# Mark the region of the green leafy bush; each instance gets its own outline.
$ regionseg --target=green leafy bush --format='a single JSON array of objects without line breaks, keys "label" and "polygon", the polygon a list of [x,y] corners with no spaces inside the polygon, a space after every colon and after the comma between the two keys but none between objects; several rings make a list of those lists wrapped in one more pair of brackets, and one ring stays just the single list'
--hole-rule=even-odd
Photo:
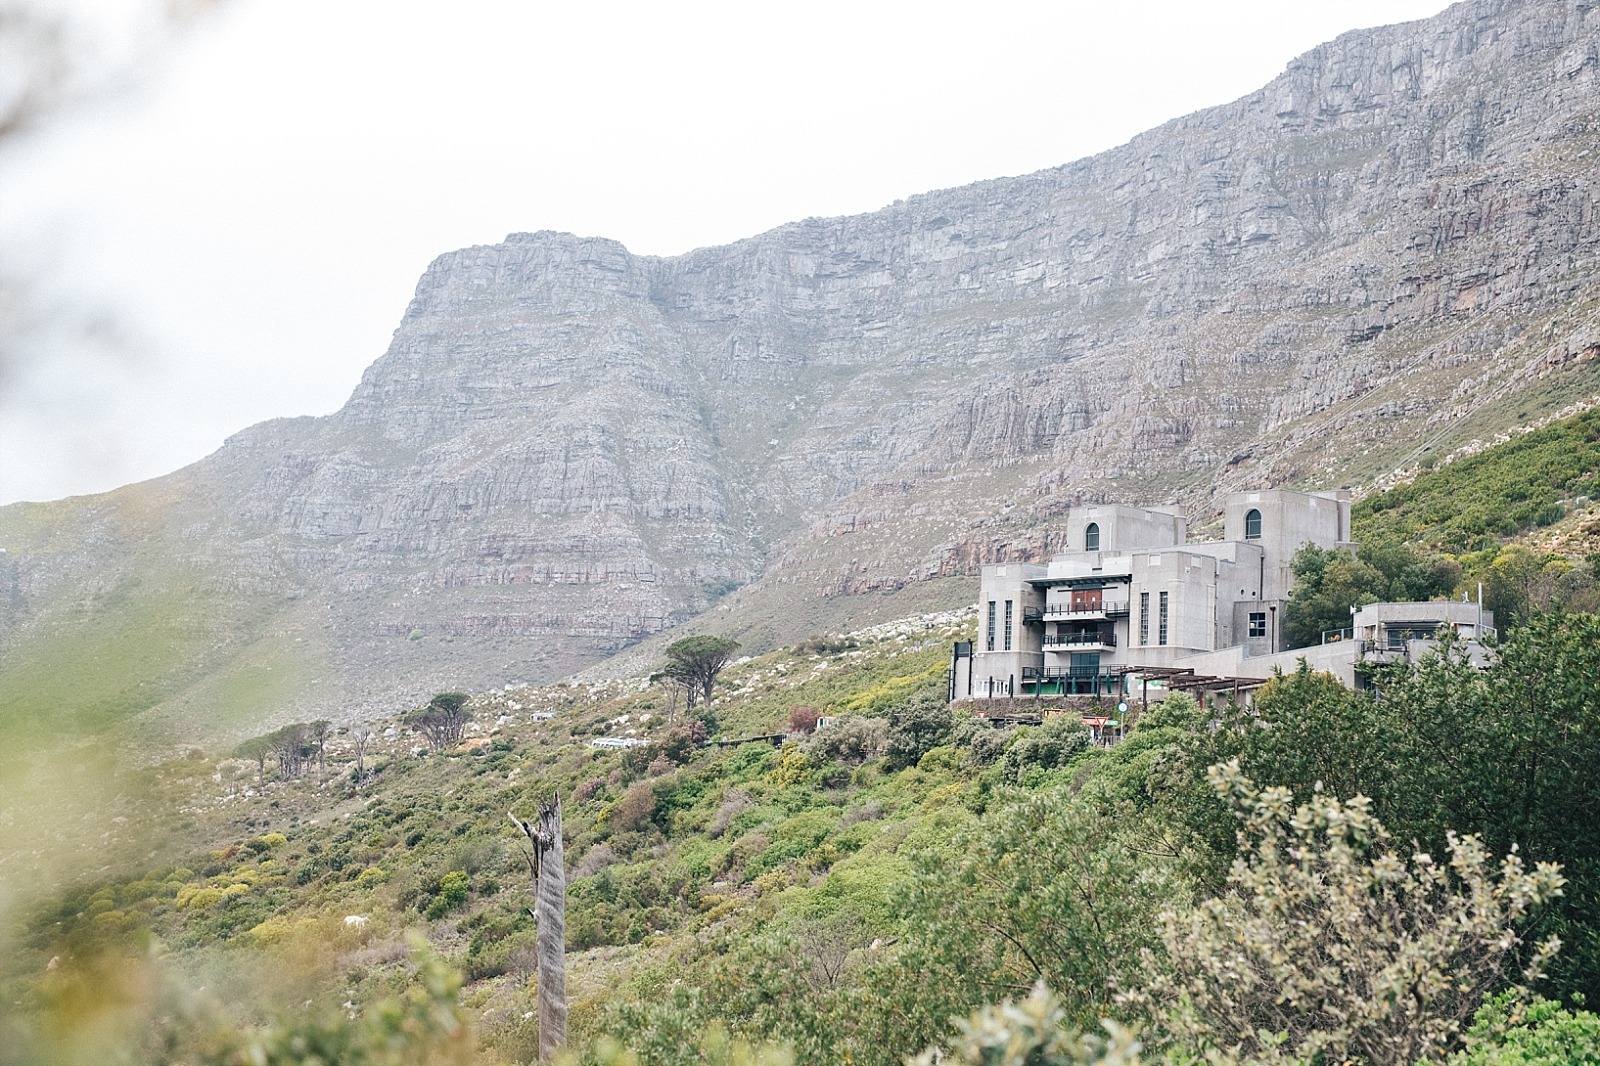
[{"label": "green leafy bush", "polygon": [[929,751],[950,741],[954,718],[950,708],[942,693],[922,693],[897,705],[890,711],[884,747],[884,766],[895,771],[913,766]]},{"label": "green leafy bush", "polygon": [[425,916],[431,920],[439,919],[467,902],[470,884],[470,877],[466,872],[457,870],[445,874],[441,879],[437,890],[424,911]]},{"label": "green leafy bush", "polygon": [[1569,1011],[1554,1002],[1539,997],[1528,1003],[1509,991],[1492,998],[1478,1011],[1467,1038],[1469,1047],[1449,1057],[1448,1066],[1600,1066],[1600,1016],[1588,1011]]},{"label": "green leafy bush", "polygon": [[1002,760],[1005,777],[1014,782],[1020,781],[1030,769],[1053,769],[1066,766],[1069,761],[1089,748],[1090,740],[1088,731],[1076,715],[1064,713],[1048,715],[1040,726],[1019,729],[1015,738],[1006,750]]}]

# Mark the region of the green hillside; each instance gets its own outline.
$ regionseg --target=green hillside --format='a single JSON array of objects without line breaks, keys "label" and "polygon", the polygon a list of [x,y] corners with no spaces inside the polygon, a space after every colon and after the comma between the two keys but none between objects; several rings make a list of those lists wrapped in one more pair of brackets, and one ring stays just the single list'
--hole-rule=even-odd
[{"label": "green hillside", "polygon": [[[1251,709],[1198,707],[1185,696],[1129,711],[1112,745],[1079,724],[1085,708],[1022,704],[1039,724],[1003,727],[943,700],[950,643],[971,633],[964,615],[931,615],[744,658],[724,670],[709,709],[642,677],[476,693],[465,737],[432,752],[398,706],[363,745],[348,727],[288,755],[196,748],[157,766],[122,758],[150,703],[119,696],[121,678],[154,697],[180,684],[209,712],[272,722],[322,668],[289,626],[175,568],[160,582],[107,581],[98,626],[12,663],[4,698],[56,741],[42,749],[15,728],[0,766],[0,1063],[531,1062],[538,1044],[531,885],[508,810],[527,815],[542,796],[564,799],[571,1056],[576,1063],[898,1063],[938,1045],[959,1063],[1343,1060],[1565,1062],[1600,1055],[1600,1017],[1561,1006],[1600,995],[1600,643],[1600,616],[1582,613],[1596,569],[1582,546],[1600,454],[1600,416],[1591,411],[1441,467],[1357,506],[1362,555],[1346,569],[1487,583],[1506,637],[1487,672],[1449,657],[1376,676],[1380,701],[1305,672],[1268,685]],[[175,651],[202,642],[230,667],[198,686]],[[1507,999],[1527,972],[1538,1000]],[[591,744],[605,737],[643,742],[621,750]],[[184,628],[205,602],[206,631]]]},{"label": "green hillside", "polygon": [[1411,482],[1362,499],[1353,512],[1353,527],[1358,540],[1406,541],[1457,552],[1485,547],[1499,540],[1560,522],[1572,509],[1590,506],[1600,491],[1600,410],[1599,406],[1565,420],[1516,436],[1504,443],[1421,473]]},{"label": "green hillside", "polygon": [[[1345,1047],[1390,1029],[1440,1051],[1462,1046],[1460,1024],[1554,931],[1562,938],[1544,994],[1598,991],[1600,796],[1589,772],[1600,724],[1596,690],[1560,678],[1600,675],[1600,618],[1553,618],[1525,626],[1488,675],[1448,663],[1387,677],[1382,704],[1305,674],[1270,686],[1256,706],[1273,728],[1209,729],[1193,701],[1176,696],[1133,719],[1122,744],[1101,748],[1069,713],[1034,727],[997,729],[942,702],[948,647],[966,623],[932,618],[776,651],[728,668],[709,718],[643,681],[498,691],[473,698],[474,726],[458,747],[419,754],[422,738],[388,721],[363,755],[367,776],[356,781],[354,736],[337,734],[299,777],[283,778],[276,765],[201,754],[108,781],[108,792],[149,799],[109,820],[103,794],[80,806],[45,780],[31,800],[56,809],[54,850],[79,855],[79,873],[10,902],[0,1062],[160,1062],[306,1061],[311,1048],[334,1048],[340,1061],[530,1062],[537,1045],[530,886],[507,809],[528,813],[538,798],[559,791],[566,810],[570,1035],[577,1062],[617,1062],[612,1037],[649,1063],[770,1061],[892,1063],[941,1042],[962,1062],[1013,1062],[978,1046],[1034,1027],[1039,1045],[1111,1018],[1145,1043],[1114,1035],[1028,1062],[1133,1061],[1214,1048],[1222,1061],[1276,1061],[1240,1024],[1299,1018],[1284,1037]],[[1388,1015],[1333,1025],[1325,1012],[1390,980],[1377,965],[1396,950],[1412,960],[1419,999],[1411,1024]],[[1305,949],[1342,941],[1342,977],[1331,982],[1286,957],[1261,892],[1295,893]],[[1384,846],[1372,820],[1444,857],[1448,830],[1481,832],[1486,855],[1459,849],[1450,879],[1408,868],[1409,844],[1366,866]],[[1305,833],[1326,867],[1298,874],[1273,861],[1272,835]],[[1259,985],[1217,984],[1192,962],[1235,953],[1259,972]],[[1309,813],[1292,827],[1245,779],[1288,786]],[[1567,894],[1556,898],[1554,870],[1523,876],[1497,862],[1514,842],[1527,859],[1562,862]],[[1397,942],[1374,941],[1365,899],[1411,914]],[[1426,933],[1455,892],[1479,894],[1460,934]],[[787,743],[698,744],[783,731],[820,713],[837,720]],[[950,1019],[1002,1000],[1025,1001],[961,1036]],[[1239,852],[1223,794],[1251,813],[1251,849]],[[1593,1017],[1551,1008],[1540,1014],[1594,1041]],[[595,736],[636,737],[647,745],[619,751],[591,746]],[[1271,1005],[1291,985],[1306,1002],[1302,1017]],[[1230,948],[1206,915],[1246,931]],[[9,835],[3,860],[13,870],[21,839]],[[789,1050],[738,1052],[739,1039]],[[1450,737],[1450,767],[1435,757],[1442,736]],[[1370,805],[1328,806],[1361,791]],[[28,818],[12,798],[6,824]],[[1025,998],[1042,981],[1056,997]]]}]

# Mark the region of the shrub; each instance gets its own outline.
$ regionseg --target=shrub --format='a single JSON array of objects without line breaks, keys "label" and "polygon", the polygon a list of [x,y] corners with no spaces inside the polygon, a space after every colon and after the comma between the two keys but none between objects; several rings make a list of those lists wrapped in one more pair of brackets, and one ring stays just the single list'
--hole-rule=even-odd
[{"label": "shrub", "polygon": [[1016,733],[1015,728],[998,728],[986,719],[964,716],[955,721],[952,731],[952,742],[957,746],[966,750],[968,759],[974,764],[980,766],[990,765],[1000,759]]},{"label": "shrub", "polygon": [[810,734],[815,732],[820,715],[815,707],[799,704],[791,705],[788,723],[788,728],[790,733]]},{"label": "shrub", "polygon": [[462,905],[467,901],[470,882],[469,874],[458,870],[447,873],[441,880],[438,891],[429,904],[425,912],[425,917],[434,920],[441,918],[452,910]]},{"label": "shrub", "polygon": [[922,693],[897,706],[889,715],[884,750],[884,765],[897,771],[914,765],[929,751],[950,741],[954,717],[942,693]]},{"label": "shrub", "polygon": [[983,1008],[966,1019],[956,1019],[958,1035],[946,1051],[932,1048],[909,1062],[909,1066],[1018,1066],[1139,1066],[1141,1045],[1130,1032],[1113,1022],[1103,1023],[1107,1035],[1077,1033],[1067,1026],[1067,1016],[1058,999],[1040,984],[1027,999]]},{"label": "shrub", "polygon": [[656,798],[651,783],[644,781],[639,781],[630,786],[623,795],[610,809],[607,820],[613,831],[626,831],[640,828],[649,823],[655,812]]},{"label": "shrub", "polygon": [[884,748],[887,735],[887,722],[879,718],[850,717],[826,729],[819,729],[802,743],[801,750],[819,762],[837,761],[849,766],[856,766],[878,755]]},{"label": "shrub", "polygon": [[725,832],[738,814],[755,806],[755,801],[749,792],[739,788],[729,788],[725,793],[722,801],[707,827],[707,835],[714,839],[718,838]]},{"label": "shrub", "polygon": [[1488,1000],[1477,1013],[1468,1037],[1468,1047],[1448,1060],[1449,1066],[1565,1066],[1600,1063],[1600,1016],[1588,1011],[1567,1011],[1554,1002],[1540,998],[1525,1004],[1514,993],[1503,993]]},{"label": "shrub", "polygon": [[1072,714],[1055,714],[1047,716],[1042,724],[1036,727],[1019,729],[1014,740],[1004,754],[1003,763],[1006,776],[1013,781],[1021,780],[1023,774],[1031,768],[1053,769],[1065,766],[1072,758],[1088,749],[1090,743],[1088,731]]},{"label": "shrub", "polygon": [[806,784],[811,780],[813,768],[809,757],[795,745],[784,747],[777,760],[777,764],[770,775],[771,780],[780,788]]},{"label": "shrub", "polygon": [[1175,728],[1193,731],[1204,727],[1210,717],[1190,693],[1171,693],[1144,712],[1136,723],[1136,729]]},{"label": "shrub", "polygon": [[[1449,837],[1449,861],[1440,865],[1424,852],[1405,860],[1387,848],[1387,832],[1362,796],[1343,803],[1318,792],[1297,809],[1286,788],[1257,790],[1235,762],[1213,766],[1208,776],[1213,789],[1232,806],[1242,828],[1227,893],[1192,910],[1166,911],[1161,918],[1168,966],[1125,1000],[1151,1009],[1176,1046],[1196,1056],[1222,1050],[1246,1063],[1432,1061],[1459,1041],[1461,1027],[1487,991],[1501,984],[1522,943],[1514,927],[1561,892],[1564,879],[1553,864],[1542,863],[1528,873],[1514,852],[1496,864],[1476,837]],[[1523,978],[1534,981],[1559,944],[1552,938],[1530,950]]]}]

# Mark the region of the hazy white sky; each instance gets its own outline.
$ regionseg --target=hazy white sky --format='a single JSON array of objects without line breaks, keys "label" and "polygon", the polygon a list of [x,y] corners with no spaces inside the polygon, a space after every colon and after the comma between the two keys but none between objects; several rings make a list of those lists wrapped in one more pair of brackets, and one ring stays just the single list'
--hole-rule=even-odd
[{"label": "hazy white sky", "polygon": [[[269,417],[334,411],[385,347],[420,273],[436,254],[524,230],[557,229],[618,239],[635,252],[666,255],[738,239],[799,218],[867,212],[910,194],[1053,166],[1122,143],[1144,128],[1258,89],[1297,55],[1348,29],[1431,16],[1445,0],[992,0],[982,5],[931,2],[554,4],[525,0],[231,0],[205,17],[135,80],[8,146],[0,161],[0,265],[23,289],[0,301],[13,354],[0,384],[0,502],[93,492],[164,473],[210,453],[232,432]],[[94,7],[108,23],[141,0],[56,0]]]}]

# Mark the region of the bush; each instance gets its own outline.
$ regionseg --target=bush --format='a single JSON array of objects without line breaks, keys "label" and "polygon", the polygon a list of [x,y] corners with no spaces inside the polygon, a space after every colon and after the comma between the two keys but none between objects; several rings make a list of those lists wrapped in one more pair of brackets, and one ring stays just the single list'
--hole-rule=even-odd
[{"label": "bush", "polygon": [[1073,714],[1049,714],[1040,726],[1019,729],[1014,740],[1004,754],[1003,763],[1005,774],[1011,781],[1019,781],[1029,768],[1055,769],[1066,765],[1072,758],[1088,749],[1090,743],[1089,732]]},{"label": "bush", "polygon": [[1468,1047],[1448,1060],[1449,1066],[1569,1066],[1600,1063],[1600,1016],[1588,1011],[1567,1011],[1557,1003],[1540,998],[1525,1004],[1513,993],[1504,993],[1487,1001],[1477,1013],[1468,1037]]},{"label": "bush", "polygon": [[851,716],[825,729],[819,729],[802,743],[801,749],[816,762],[837,761],[849,766],[856,766],[877,755],[883,750],[887,735],[887,723],[882,719]]},{"label": "bush", "polygon": [[1147,709],[1140,717],[1136,724],[1136,730],[1163,728],[1174,728],[1192,731],[1203,728],[1209,719],[1209,715],[1192,695],[1186,693],[1171,693]]},{"label": "bush", "polygon": [[458,870],[447,873],[441,880],[438,891],[424,913],[429,920],[436,920],[467,902],[470,879],[467,873]]},{"label": "bush", "polygon": [[821,715],[815,707],[799,704],[791,706],[788,723],[789,732],[809,735],[815,732]]},{"label": "bush", "polygon": [[1015,728],[998,728],[987,719],[972,717],[963,717],[956,720],[952,733],[952,743],[966,750],[969,761],[978,766],[986,766],[998,761],[1004,754],[1016,733]]},{"label": "bush", "polygon": [[652,784],[646,781],[639,781],[632,784],[618,801],[611,807],[607,820],[613,831],[619,832],[643,828],[650,823],[656,809],[656,798]]},{"label": "bush", "polygon": [[1111,1022],[1104,1023],[1107,1035],[1077,1033],[1067,1027],[1067,1017],[1058,999],[1040,984],[1026,1000],[985,1007],[968,1018],[955,1020],[959,1034],[946,1051],[930,1049],[911,1061],[909,1066],[1076,1066],[1139,1066],[1141,1045],[1130,1032]]},{"label": "bush", "polygon": [[[1387,832],[1363,796],[1344,803],[1318,792],[1296,809],[1288,789],[1257,790],[1235,762],[1212,767],[1208,779],[1241,823],[1240,852],[1229,874],[1229,892],[1193,908],[1162,914],[1167,966],[1124,1000],[1149,1008],[1176,1048],[1196,1057],[1220,1050],[1246,1063],[1333,1062],[1405,1063],[1434,1060],[1460,1040],[1461,1026],[1489,991],[1500,985],[1523,944],[1514,929],[1561,892],[1564,879],[1552,863],[1527,872],[1514,852],[1496,863],[1476,838],[1449,836],[1449,860],[1439,864],[1423,852],[1404,859],[1387,847]],[[1528,950],[1524,979],[1535,980],[1560,943],[1553,938]]]},{"label": "bush", "polygon": [[915,765],[929,751],[950,741],[953,724],[953,715],[942,693],[918,694],[897,707],[889,715],[884,751],[884,764],[889,769],[897,770]]},{"label": "bush", "polygon": [[707,826],[707,835],[713,839],[719,838],[729,827],[737,815],[756,806],[755,800],[748,791],[737,788],[729,788],[724,794],[722,801]]}]

